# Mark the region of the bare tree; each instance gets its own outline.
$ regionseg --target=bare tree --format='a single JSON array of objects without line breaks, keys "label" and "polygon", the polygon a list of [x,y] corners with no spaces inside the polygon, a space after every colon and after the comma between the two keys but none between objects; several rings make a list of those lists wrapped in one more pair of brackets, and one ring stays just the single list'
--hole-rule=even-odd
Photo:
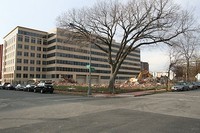
[{"label": "bare tree", "polygon": [[[109,89],[114,91],[114,85],[116,76],[123,62],[129,54],[135,50],[142,45],[146,45],[157,44],[157,43],[173,45],[171,41],[179,35],[189,30],[193,30],[195,28],[193,26],[194,22],[192,18],[191,19],[191,14],[186,11],[181,10],[181,9],[178,5],[174,4],[172,0],[131,0],[126,3],[121,3],[117,1],[110,0],[97,3],[93,7],[80,9],[76,9],[70,10],[58,17],[57,21],[59,26],[63,28],[71,29],[71,24],[75,28],[77,32],[84,36],[87,39],[91,37],[91,33],[94,39],[90,39],[91,43],[96,46],[104,52],[105,52],[108,58],[108,62],[111,68],[111,75],[109,83]],[[117,40],[120,47],[117,52],[113,51],[114,40]],[[111,55],[115,55],[114,57]]]},{"label": "bare tree", "polygon": [[198,45],[199,40],[194,34],[190,33],[191,34],[184,34],[178,38],[176,43],[177,45],[176,49],[180,52],[183,59],[185,59],[186,65],[186,81],[189,81],[190,79],[190,67],[191,59],[194,57],[195,51]]},{"label": "bare tree", "polygon": [[172,46],[172,47],[169,48],[169,53],[168,51],[169,55],[168,53],[169,58],[169,62],[168,73],[167,88],[166,87],[167,90],[166,91],[170,90],[169,86],[170,88],[170,79],[171,73],[169,72],[173,71],[174,68],[175,70],[176,65],[181,61],[180,56],[181,58],[181,53]]}]

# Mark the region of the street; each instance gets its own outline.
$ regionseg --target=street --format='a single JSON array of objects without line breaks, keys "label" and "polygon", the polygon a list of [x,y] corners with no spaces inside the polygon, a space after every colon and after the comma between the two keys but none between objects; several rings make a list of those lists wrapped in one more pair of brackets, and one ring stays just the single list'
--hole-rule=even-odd
[{"label": "street", "polygon": [[0,133],[11,133],[15,132],[26,133],[47,133],[63,132],[76,133],[92,133],[96,132],[107,133],[119,133],[124,132],[129,133],[200,133],[200,90],[187,91],[181,92],[170,92],[138,97],[108,98],[99,98],[78,96],[74,96],[54,94],[45,94],[24,92],[4,90],[0,90]]}]

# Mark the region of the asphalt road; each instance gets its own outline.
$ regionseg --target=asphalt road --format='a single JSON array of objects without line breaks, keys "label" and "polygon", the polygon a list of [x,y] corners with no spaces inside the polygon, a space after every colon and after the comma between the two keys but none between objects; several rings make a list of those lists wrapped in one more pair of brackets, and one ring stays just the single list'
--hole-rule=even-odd
[{"label": "asphalt road", "polygon": [[53,94],[44,94],[4,90],[0,90],[0,133],[43,133],[67,132],[72,133],[92,133],[96,132],[107,133],[119,133],[124,132],[129,133],[200,133],[200,90],[181,92],[173,92],[137,97],[115,98],[98,98],[78,96],[73,96]]}]

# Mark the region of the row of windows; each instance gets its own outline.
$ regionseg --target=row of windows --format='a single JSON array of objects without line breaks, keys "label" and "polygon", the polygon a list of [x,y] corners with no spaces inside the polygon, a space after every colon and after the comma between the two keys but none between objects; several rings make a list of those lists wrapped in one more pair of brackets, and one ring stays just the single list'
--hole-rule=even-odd
[{"label": "row of windows", "polygon": [[[73,58],[80,59],[89,60],[89,57],[87,56],[83,56],[70,54],[60,53],[50,53],[52,54],[48,54],[47,57],[48,58],[56,56],[60,57],[64,57]],[[105,59],[92,57],[91,60],[105,62],[107,62],[107,60]]]},{"label": "row of windows", "polygon": [[129,75],[138,75],[138,72],[127,72],[119,71],[118,74]]},{"label": "row of windows", "polygon": [[33,67],[23,66],[24,67],[20,66],[17,66],[17,70],[20,71],[22,71],[22,67],[23,69],[23,71],[34,71],[40,72],[41,70],[41,68],[39,67],[35,67],[37,68]]},{"label": "row of windows", "polygon": [[47,40],[44,40],[40,38],[29,37],[29,36],[18,35],[18,41],[23,42],[31,43],[38,44],[42,44],[46,45],[47,44]]},{"label": "row of windows", "polygon": [[[73,68],[59,67],[49,67],[51,68],[47,68],[46,71],[63,71],[76,72],[89,72],[89,70],[87,69]],[[104,70],[95,70],[95,73],[101,73],[110,74],[110,71]]]},{"label": "row of windows", "polygon": [[[54,60],[50,60],[52,61],[47,61],[47,65],[53,64],[57,64],[55,63],[60,64],[67,64],[72,65],[85,66],[89,64],[85,62],[68,61],[69,60],[56,60],[58,61]],[[108,65],[102,64],[98,64],[92,63],[91,65],[94,67],[109,68],[111,67]]]},{"label": "row of windows", "polygon": [[29,57],[30,54],[30,57],[34,57],[41,58],[41,54],[39,53],[35,54],[37,53],[31,53],[27,52],[17,51],[17,56],[22,56],[22,52],[23,54],[23,56],[28,57]]},{"label": "row of windows", "polygon": [[[89,64],[85,62],[68,61],[66,60],[56,60],[58,61],[54,60],[50,60],[52,61],[47,61],[47,65],[53,64],[57,64],[55,63],[60,64],[65,64],[74,65],[85,66]],[[95,67],[106,68],[110,68],[110,66],[108,65],[102,64],[98,64],[92,63],[91,66]],[[122,66],[121,69],[130,70],[135,70],[140,71],[140,68],[128,67]],[[135,66],[138,66],[138,64],[135,64]]]},{"label": "row of windows", "polygon": [[135,70],[140,71],[140,68],[128,67],[122,66],[119,68],[127,70],[133,70],[131,71]]},{"label": "row of windows", "polygon": [[26,31],[20,30],[19,29],[18,34],[19,34],[31,36],[36,37],[43,38],[47,38],[47,36],[43,34],[40,34]]},{"label": "row of windows", "polygon": [[[28,59],[24,59],[23,62],[25,64],[29,64],[29,60]],[[18,61],[16,62],[21,64],[22,63],[22,59],[17,58],[19,59],[16,60]],[[41,61],[40,60],[36,60],[36,64],[39,65],[41,64]],[[30,64],[35,64],[35,60],[30,60]]]},{"label": "row of windows", "polygon": [[[24,45],[24,49],[27,50],[32,49],[30,50],[34,50],[32,51],[36,50],[36,46],[34,46]],[[18,44],[17,47],[18,49],[22,49],[23,47],[23,45],[22,44]],[[41,47],[37,47],[37,51],[41,51]]]},{"label": "row of windows", "polygon": [[[16,78],[39,78],[43,77],[41,78],[46,78],[46,75],[44,73],[43,75],[37,74],[28,74],[30,75],[26,74],[22,74],[18,73],[16,74]],[[29,76],[30,77],[28,77],[28,76]]]}]

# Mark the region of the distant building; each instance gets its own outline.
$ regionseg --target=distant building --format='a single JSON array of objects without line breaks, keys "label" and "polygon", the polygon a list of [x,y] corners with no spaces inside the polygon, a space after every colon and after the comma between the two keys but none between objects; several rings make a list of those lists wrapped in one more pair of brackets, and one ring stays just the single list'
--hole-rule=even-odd
[{"label": "distant building", "polygon": [[0,44],[0,81],[1,83],[2,75],[2,64],[3,50],[3,46],[4,45]]},{"label": "distant building", "polygon": [[[168,77],[168,72],[154,72],[153,75],[154,78],[157,78],[166,77],[164,76]],[[175,73],[171,71],[170,72],[170,77],[169,78],[170,80],[174,79],[175,75]]]},{"label": "distant building", "polygon": [[[80,83],[88,83],[89,68],[85,67],[89,64],[89,47],[82,47],[70,38],[70,34],[71,35],[75,33],[65,30],[66,35],[60,34],[63,33],[63,29],[56,28],[56,29],[50,32],[43,31],[18,26],[10,32],[4,37],[3,54],[3,81],[14,83],[25,83],[30,80],[34,80],[38,81],[43,80],[50,80],[54,81],[59,80],[65,78],[71,78]],[[91,66],[95,68],[95,69],[92,73],[91,79],[93,84],[104,83],[108,83],[110,76],[111,71],[110,66],[107,61],[107,55],[94,45],[91,45],[91,52],[92,56],[91,61]],[[116,80],[126,80],[134,76],[139,74],[141,68],[140,59],[140,49],[136,49],[135,51],[131,52],[123,63],[117,75]],[[112,51],[117,51],[120,47],[118,43],[114,43]],[[115,53],[113,53],[112,57],[115,57]]]},{"label": "distant building", "polygon": [[149,71],[149,63],[147,62],[141,62],[141,70],[145,70]]}]

